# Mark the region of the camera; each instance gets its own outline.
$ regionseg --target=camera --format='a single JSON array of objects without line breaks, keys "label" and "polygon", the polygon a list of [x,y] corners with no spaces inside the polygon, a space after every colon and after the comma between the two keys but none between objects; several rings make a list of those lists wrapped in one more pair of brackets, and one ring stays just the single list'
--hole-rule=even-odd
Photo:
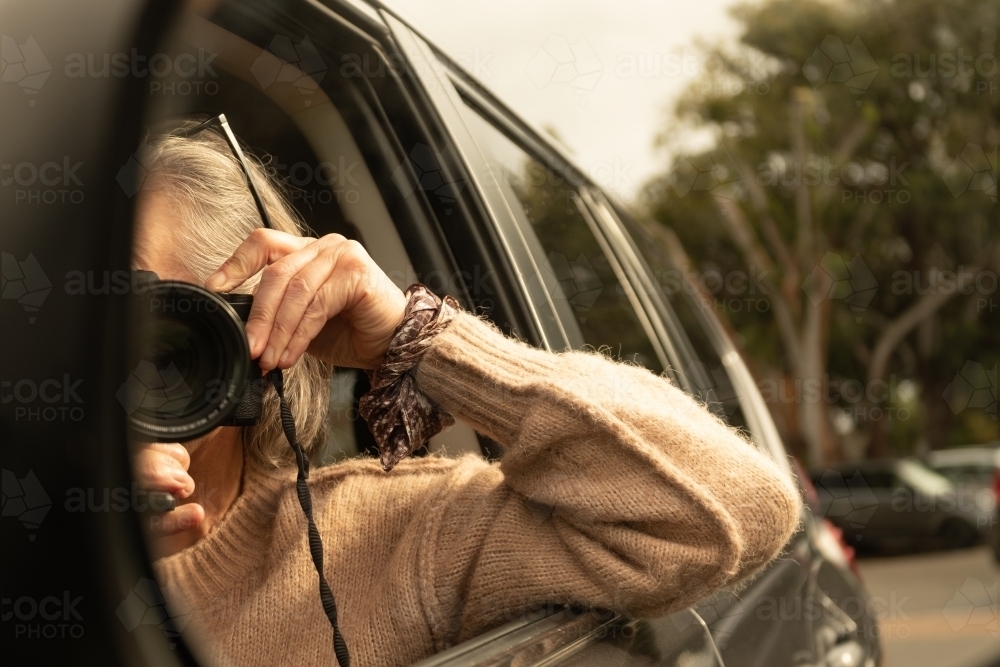
[{"label": "camera", "polygon": [[197,438],[220,426],[248,426],[258,423],[262,408],[263,376],[257,361],[251,360],[244,328],[254,299],[250,294],[217,294],[190,283],[160,280],[154,272],[134,271],[130,311],[132,327],[131,374],[116,396],[127,411],[129,432],[137,438],[162,442],[181,442]]}]

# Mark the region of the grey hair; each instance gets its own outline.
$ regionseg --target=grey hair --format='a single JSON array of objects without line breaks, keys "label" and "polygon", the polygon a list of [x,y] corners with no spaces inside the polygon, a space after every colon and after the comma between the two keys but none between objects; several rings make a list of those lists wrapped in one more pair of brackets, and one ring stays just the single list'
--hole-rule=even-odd
[{"label": "grey hair", "polygon": [[[225,140],[213,130],[204,130],[190,137],[164,132],[154,135],[146,144],[140,161],[149,172],[141,189],[167,196],[183,222],[176,232],[180,238],[178,260],[203,284],[254,230],[264,226],[240,165]],[[328,407],[331,366],[305,353],[295,364],[284,372],[285,392],[295,419],[296,431],[303,447],[308,452],[322,443],[328,432]],[[294,459],[280,427],[279,402],[275,392],[265,390],[262,415],[258,425],[241,428],[245,453],[263,465],[278,467]],[[298,236],[305,235],[305,226],[287,200],[283,184],[270,176],[260,161],[244,150],[250,171],[274,228]],[[240,293],[253,293],[261,280],[259,272],[234,291]],[[191,121],[169,128],[174,131],[191,127],[197,123]]]}]

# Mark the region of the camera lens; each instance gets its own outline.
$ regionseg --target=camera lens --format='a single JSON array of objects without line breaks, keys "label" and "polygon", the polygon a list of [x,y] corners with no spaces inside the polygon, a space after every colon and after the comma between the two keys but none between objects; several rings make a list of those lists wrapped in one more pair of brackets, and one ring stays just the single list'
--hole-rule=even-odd
[{"label": "camera lens", "polygon": [[250,360],[242,321],[233,308],[222,298],[195,285],[180,282],[165,281],[152,283],[136,301],[135,351],[137,359],[130,377],[119,393],[119,398],[129,415],[130,427],[139,435],[163,441],[182,441],[197,438],[227,421],[239,403],[245,388]]}]

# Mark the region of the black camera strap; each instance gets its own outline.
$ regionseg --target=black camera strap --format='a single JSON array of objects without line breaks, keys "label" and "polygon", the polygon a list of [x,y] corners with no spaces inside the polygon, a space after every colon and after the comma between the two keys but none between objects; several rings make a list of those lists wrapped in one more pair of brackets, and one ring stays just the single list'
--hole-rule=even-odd
[{"label": "black camera strap", "polygon": [[334,651],[340,667],[350,667],[350,658],[347,646],[338,626],[336,605],[333,594],[323,573],[323,545],[313,517],[311,494],[307,485],[309,461],[297,439],[293,416],[284,394],[283,381],[283,372],[279,369],[275,369],[268,374],[278,396],[280,404],[280,415],[283,432],[296,457],[298,472],[296,486],[299,503],[307,519],[309,548],[319,579],[320,597],[324,611],[332,627]]},{"label": "black camera strap", "polygon": [[[323,573],[323,551],[322,542],[313,517],[311,495],[307,485],[309,461],[297,439],[293,416],[284,394],[282,370],[276,368],[268,374],[279,398],[282,429],[295,455],[298,468],[296,488],[300,505],[307,519],[309,548],[319,579],[320,597],[324,611],[333,629],[333,642],[335,654],[340,667],[350,667],[349,650],[337,624],[337,610],[333,594]],[[247,184],[258,210],[264,227],[275,228],[267,212],[243,151],[224,114],[220,114],[194,126],[180,131],[181,136],[189,137],[209,127],[218,126],[245,176]]]}]

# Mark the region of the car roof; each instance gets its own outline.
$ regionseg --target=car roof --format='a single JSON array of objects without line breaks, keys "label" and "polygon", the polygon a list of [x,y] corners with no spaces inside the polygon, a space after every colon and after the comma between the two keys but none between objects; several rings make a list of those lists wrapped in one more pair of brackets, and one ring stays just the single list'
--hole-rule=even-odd
[{"label": "car roof", "polygon": [[1000,448],[995,445],[988,445],[931,451],[926,458],[927,463],[933,467],[941,467],[971,465],[976,465],[1000,467]]}]

